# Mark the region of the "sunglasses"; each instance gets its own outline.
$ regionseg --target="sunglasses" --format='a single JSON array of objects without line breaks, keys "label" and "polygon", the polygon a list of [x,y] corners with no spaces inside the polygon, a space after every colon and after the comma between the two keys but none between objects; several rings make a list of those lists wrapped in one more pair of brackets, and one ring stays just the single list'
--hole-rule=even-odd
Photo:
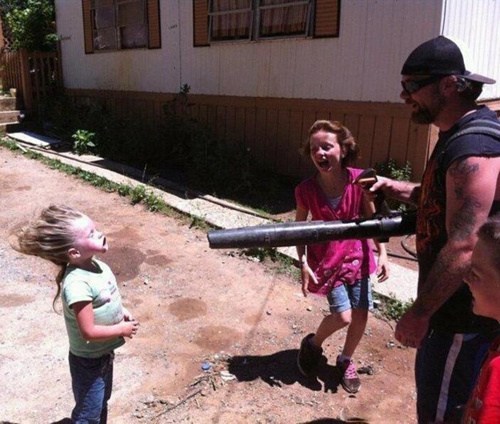
[{"label": "sunglasses", "polygon": [[417,80],[411,80],[401,81],[402,88],[406,93],[410,95],[415,92],[426,86],[438,81],[443,78],[443,75],[435,75],[423,79]]}]

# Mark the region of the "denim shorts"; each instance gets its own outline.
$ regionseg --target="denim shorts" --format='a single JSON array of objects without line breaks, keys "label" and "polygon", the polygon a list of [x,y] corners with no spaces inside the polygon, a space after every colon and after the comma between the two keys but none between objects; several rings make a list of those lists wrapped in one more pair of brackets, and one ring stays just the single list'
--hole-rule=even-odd
[{"label": "denim shorts", "polygon": [[330,292],[327,297],[331,313],[340,313],[350,309],[363,309],[368,310],[372,309],[373,305],[371,283],[371,277],[366,277],[356,281],[353,285],[346,284],[333,288]]}]

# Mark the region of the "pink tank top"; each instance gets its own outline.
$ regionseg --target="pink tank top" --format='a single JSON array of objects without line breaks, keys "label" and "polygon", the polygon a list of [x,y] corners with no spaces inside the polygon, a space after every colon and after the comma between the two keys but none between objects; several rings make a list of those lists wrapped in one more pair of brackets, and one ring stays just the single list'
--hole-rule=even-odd
[{"label": "pink tank top", "polygon": [[[309,265],[316,275],[319,285],[310,282],[308,290],[314,293],[326,295],[335,287],[345,284],[352,284],[361,279],[369,276],[377,270],[371,240],[364,240],[340,240],[307,246],[307,259]],[[360,187],[352,183],[362,170],[354,168],[346,168],[349,174],[349,179],[342,196],[336,208],[332,208],[328,199],[316,181],[316,177],[311,177],[301,182],[295,190],[296,205],[309,211],[312,220],[321,220],[325,221],[338,220],[351,220],[361,218],[363,211],[363,193]]]}]

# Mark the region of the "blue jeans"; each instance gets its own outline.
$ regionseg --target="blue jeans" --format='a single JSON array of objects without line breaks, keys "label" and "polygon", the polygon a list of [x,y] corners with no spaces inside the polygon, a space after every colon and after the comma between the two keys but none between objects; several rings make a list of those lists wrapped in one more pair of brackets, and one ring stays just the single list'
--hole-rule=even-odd
[{"label": "blue jeans", "polygon": [[370,276],[356,281],[354,284],[350,285],[346,284],[333,288],[330,292],[327,297],[331,313],[340,313],[350,309],[363,309],[368,310],[372,308],[373,302],[372,298],[371,281]]},{"label": "blue jeans", "polygon": [[481,364],[487,352],[490,343],[484,336],[477,334],[457,334],[431,331],[423,341],[421,347],[417,350],[415,372],[417,395],[417,407],[418,423],[425,424],[437,422],[456,423],[460,422],[460,409],[467,401],[478,376]]},{"label": "blue jeans", "polygon": [[76,356],[69,352],[69,362],[72,381],[72,388],[76,404],[72,412],[71,419],[73,424],[107,424],[107,403],[111,396],[113,376],[113,366],[114,352],[109,353],[98,358],[85,358]]}]

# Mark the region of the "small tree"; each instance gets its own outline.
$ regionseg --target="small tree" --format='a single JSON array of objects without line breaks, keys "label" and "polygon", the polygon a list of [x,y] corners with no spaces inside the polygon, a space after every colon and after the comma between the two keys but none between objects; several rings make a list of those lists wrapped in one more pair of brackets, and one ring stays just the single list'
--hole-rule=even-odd
[{"label": "small tree", "polygon": [[55,29],[55,15],[54,0],[0,0],[0,6],[6,29],[12,39],[12,48],[16,50],[24,48],[30,51],[50,51],[56,49],[57,35]]}]

